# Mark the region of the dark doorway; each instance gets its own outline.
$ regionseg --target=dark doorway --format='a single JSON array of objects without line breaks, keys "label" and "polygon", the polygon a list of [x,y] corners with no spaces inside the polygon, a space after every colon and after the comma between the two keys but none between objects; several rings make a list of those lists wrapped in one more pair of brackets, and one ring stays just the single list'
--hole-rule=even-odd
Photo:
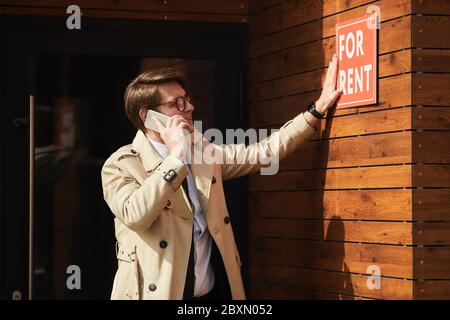
[{"label": "dark doorway", "polygon": [[[188,90],[192,93],[196,107],[194,118],[203,121],[203,128],[245,128],[242,94],[246,55],[244,26],[228,24],[180,23],[106,20],[93,19],[86,21],[80,31],[65,30],[65,21],[57,18],[2,17],[1,37],[6,45],[2,49],[2,136],[6,138],[2,151],[1,244],[1,272],[2,298],[27,297],[30,283],[33,299],[108,299],[116,266],[114,241],[113,216],[103,200],[100,177],[100,171],[104,161],[116,149],[131,142],[135,131],[123,112],[123,93],[126,86],[139,72],[159,66],[172,66],[186,73],[188,78]],[[246,179],[240,179],[225,186],[230,214],[234,216],[236,237],[245,263],[246,257]],[[29,165],[30,138],[35,142],[30,146],[34,153],[33,167]],[[78,269],[81,275],[80,288],[76,288],[77,280],[71,277]],[[29,117],[30,96],[35,112]],[[30,207],[29,190],[34,190]],[[30,226],[34,234],[29,242]]]}]

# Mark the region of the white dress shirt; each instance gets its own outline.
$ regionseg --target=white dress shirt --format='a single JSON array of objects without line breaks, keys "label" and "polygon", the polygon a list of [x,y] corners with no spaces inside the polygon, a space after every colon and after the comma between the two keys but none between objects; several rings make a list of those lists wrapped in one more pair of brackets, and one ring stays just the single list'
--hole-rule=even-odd
[{"label": "white dress shirt", "polygon": [[[198,197],[198,193],[193,176],[188,165],[184,161],[189,173],[187,177],[189,196],[194,207],[194,242],[195,248],[194,252],[195,270],[195,280],[194,297],[202,296],[208,293],[214,286],[214,272],[210,262],[212,243],[212,239],[208,230],[202,208]],[[168,156],[168,149],[166,145],[148,138],[150,142],[163,159]]]}]

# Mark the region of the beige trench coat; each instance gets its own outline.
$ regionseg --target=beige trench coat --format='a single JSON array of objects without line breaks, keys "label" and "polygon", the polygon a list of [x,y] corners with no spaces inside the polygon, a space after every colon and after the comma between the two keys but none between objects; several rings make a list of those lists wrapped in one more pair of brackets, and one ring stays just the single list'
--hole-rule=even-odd
[{"label": "beige trench coat", "polygon": [[[180,185],[189,172],[181,161],[172,156],[162,159],[142,131],[138,131],[132,143],[119,149],[106,160],[101,173],[104,198],[115,217],[116,248],[118,267],[114,280],[111,299],[182,299],[192,237],[193,214],[186,195]],[[272,143],[279,143],[279,156],[280,160],[306,142],[315,131],[300,114],[266,139],[248,146],[242,144],[220,145],[211,145],[215,152],[219,152],[226,159],[224,164],[192,164],[191,169],[199,192],[199,196],[209,231],[219,250],[223,260],[233,299],[246,299],[241,274],[241,264],[226,205],[222,181],[256,172],[261,168],[261,164],[251,164],[250,160],[255,154],[272,155],[276,151]],[[204,148],[210,143],[204,138],[200,140]],[[233,161],[239,157],[244,160],[244,164]]]}]

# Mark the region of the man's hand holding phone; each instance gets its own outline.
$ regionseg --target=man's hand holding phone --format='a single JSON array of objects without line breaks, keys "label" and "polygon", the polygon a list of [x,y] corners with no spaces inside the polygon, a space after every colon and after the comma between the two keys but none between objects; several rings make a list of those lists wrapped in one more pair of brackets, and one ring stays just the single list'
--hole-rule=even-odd
[{"label": "man's hand holding phone", "polygon": [[160,134],[161,138],[164,142],[168,148],[170,154],[178,158],[183,161],[185,157],[185,153],[188,149],[190,139],[188,137],[182,130],[187,130],[190,134],[194,129],[192,125],[180,115],[175,115],[168,118],[165,127],[155,116],[151,116],[152,121],[154,122],[157,127]]}]

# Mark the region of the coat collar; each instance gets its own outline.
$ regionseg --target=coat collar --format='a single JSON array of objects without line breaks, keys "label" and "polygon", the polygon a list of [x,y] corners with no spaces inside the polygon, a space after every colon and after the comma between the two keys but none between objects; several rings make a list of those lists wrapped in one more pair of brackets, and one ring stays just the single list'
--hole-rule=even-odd
[{"label": "coat collar", "polygon": [[159,154],[153,147],[144,132],[140,130],[138,130],[132,144],[133,149],[137,151],[141,159],[144,168],[146,172],[152,171],[157,165],[163,161],[163,158]]},{"label": "coat collar", "polygon": [[[211,183],[214,168],[214,164],[209,164],[204,162],[197,164],[194,160],[190,167],[198,190],[200,201],[205,213],[208,212],[208,202]],[[142,130],[138,130],[132,144],[133,149],[138,152],[144,168],[147,173],[154,169],[164,160],[154,148],[151,144],[146,135]],[[201,134],[196,136],[201,139],[197,139],[197,143],[192,143],[192,151],[194,147],[201,152],[210,142],[206,140]]]}]

